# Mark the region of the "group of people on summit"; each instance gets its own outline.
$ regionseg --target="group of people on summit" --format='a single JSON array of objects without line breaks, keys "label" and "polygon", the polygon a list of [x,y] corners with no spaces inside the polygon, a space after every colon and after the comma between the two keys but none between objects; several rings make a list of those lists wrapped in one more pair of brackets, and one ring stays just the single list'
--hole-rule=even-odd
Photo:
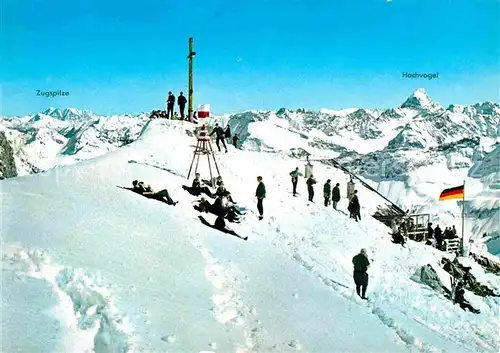
[{"label": "group of people on summit", "polygon": [[[167,119],[172,119],[174,115],[174,105],[175,107],[176,97],[171,93],[173,92],[169,91],[167,101]],[[184,119],[184,115],[185,107],[187,100],[182,91],[178,95],[177,99],[177,103],[179,107],[179,111],[181,119]]]},{"label": "group of people on summit", "polygon": [[[331,179],[327,179],[327,180],[323,187],[324,206],[327,207],[332,204],[334,209],[337,210],[337,205],[341,198],[341,194],[339,188],[340,184],[336,183],[332,189]],[[350,214],[350,217],[357,221],[361,220],[360,211],[360,205],[356,190],[354,188],[355,184],[351,178],[347,185],[347,194],[349,201],[348,210]],[[315,191],[314,186],[317,182],[312,174],[307,178],[306,182],[308,193],[308,202],[314,202]],[[297,196],[297,186],[299,177],[303,176],[298,167],[290,173],[292,185],[292,192],[293,196]]]},{"label": "group of people on summit", "polygon": [[[185,107],[187,100],[182,91],[178,94],[180,95],[176,98],[171,91],[169,91],[166,103],[167,103],[167,110],[165,111],[157,110],[153,110],[150,117],[152,119],[162,118],[178,120],[178,119],[185,120]],[[176,100],[177,100],[177,104],[179,108],[180,118],[174,110]],[[196,112],[194,112],[193,119],[196,120]]]},{"label": "group of people on summit", "polygon": [[[214,128],[210,134],[209,136],[213,136],[215,133],[216,139],[216,145],[220,153],[221,149],[220,144],[221,141],[222,143],[226,153],[228,152],[225,139],[231,139],[231,129],[229,123],[227,124],[225,128],[223,128],[217,123],[216,123]],[[239,138],[237,134],[235,134],[232,138],[232,145],[236,148],[237,148],[237,144],[239,140]]]}]

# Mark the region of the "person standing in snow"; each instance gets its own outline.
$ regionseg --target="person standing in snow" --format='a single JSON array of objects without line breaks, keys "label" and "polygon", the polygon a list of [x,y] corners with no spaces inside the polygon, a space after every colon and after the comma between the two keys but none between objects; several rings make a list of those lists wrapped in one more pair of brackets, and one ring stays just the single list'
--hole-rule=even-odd
[{"label": "person standing in snow", "polygon": [[217,123],[216,122],[214,130],[210,133],[210,137],[211,136],[214,134],[216,134],[216,144],[219,151],[220,153],[221,149],[219,143],[221,140],[227,154],[228,151],[227,148],[225,141],[225,133],[223,128]]},{"label": "person standing in snow", "polygon": [[370,265],[370,263],[366,253],[366,249],[362,248],[360,253],[353,257],[352,261],[354,268],[353,276],[356,287],[356,291],[358,295],[363,299],[367,299],[366,296],[366,291],[369,277],[367,273],[368,268]]},{"label": "person standing in snow", "polygon": [[168,94],[167,105],[167,119],[172,118],[173,118],[174,109],[175,101],[175,97],[170,90]]},{"label": "person standing in snow", "polygon": [[338,182],[332,190],[332,201],[333,207],[336,211],[337,208],[337,205],[340,200],[340,195],[339,184]]},{"label": "person standing in snow", "polygon": [[297,194],[297,189],[298,177],[302,175],[299,171],[299,170],[298,166],[295,170],[290,173],[292,183],[293,191],[293,196],[296,196]]},{"label": "person standing in snow", "polygon": [[323,188],[324,194],[324,201],[325,207],[328,207],[329,201],[330,203],[331,187],[331,181],[329,178],[326,183],[324,185],[324,190]]},{"label": "person standing in snow", "polygon": [[457,232],[455,226],[453,225],[451,230],[455,238],[456,236],[457,238]]},{"label": "person standing in snow", "polygon": [[237,148],[237,144],[239,139],[237,134],[235,134],[232,139],[232,145],[236,148]]},{"label": "person standing in snow", "polygon": [[316,180],[315,180],[313,175],[311,174],[306,183],[308,188],[308,197],[310,202],[315,202],[313,201],[314,195],[314,189],[313,185],[316,184]]},{"label": "person standing in snow", "polygon": [[350,202],[351,200],[354,195],[355,188],[355,184],[352,179],[352,175],[350,179],[350,180],[347,184],[347,197]]},{"label": "person standing in snow", "polygon": [[438,224],[434,231],[434,235],[436,243],[436,247],[438,250],[442,250],[443,240],[442,231]]},{"label": "person standing in snow", "polygon": [[263,199],[265,198],[266,194],[266,189],[264,184],[262,180],[262,176],[258,176],[257,178],[258,184],[255,195],[257,198],[257,206],[259,213],[259,220],[263,220]]},{"label": "person standing in snow", "polygon": [[184,115],[185,105],[187,102],[187,100],[185,96],[183,96],[183,92],[181,91],[177,99],[177,101],[179,106],[179,110],[181,117],[182,120],[184,120]]},{"label": "person standing in snow", "polygon": [[429,222],[427,228],[427,239],[432,239],[434,236],[434,231],[432,227],[432,222]]},{"label": "person standing in snow", "polygon": [[354,194],[350,201],[349,205],[348,206],[348,210],[350,213],[350,218],[354,218],[357,223],[359,219],[360,220],[361,220],[360,213],[360,206],[357,194],[357,190],[354,190]]},{"label": "person standing in snow", "polygon": [[225,138],[227,138],[228,139],[228,143],[231,141],[229,140],[231,136],[231,131],[229,123],[228,123],[225,129],[224,134]]}]

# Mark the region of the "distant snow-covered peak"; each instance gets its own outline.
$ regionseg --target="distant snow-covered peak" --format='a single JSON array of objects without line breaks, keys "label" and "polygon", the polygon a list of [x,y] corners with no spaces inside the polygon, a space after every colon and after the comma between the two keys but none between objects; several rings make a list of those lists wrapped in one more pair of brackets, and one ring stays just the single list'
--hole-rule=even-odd
[{"label": "distant snow-covered peak", "polygon": [[320,113],[335,116],[345,116],[350,114],[353,113],[359,109],[357,108],[349,108],[338,110],[334,110],[323,108],[320,111]]},{"label": "distant snow-covered peak", "polygon": [[417,88],[413,93],[401,106],[401,108],[408,108],[420,110],[426,110],[433,111],[443,108],[439,104],[435,102],[431,99],[423,88]]},{"label": "distant snow-covered peak", "polygon": [[79,110],[75,108],[67,108],[62,110],[54,107],[50,107],[42,113],[48,115],[56,119],[63,120],[73,120],[90,119],[94,118],[94,114],[90,111],[84,110]]},{"label": "distant snow-covered peak", "polygon": [[473,105],[473,108],[478,112],[476,113],[487,115],[496,115],[500,114],[500,106],[496,103],[490,101],[486,101],[482,103],[477,103]]}]

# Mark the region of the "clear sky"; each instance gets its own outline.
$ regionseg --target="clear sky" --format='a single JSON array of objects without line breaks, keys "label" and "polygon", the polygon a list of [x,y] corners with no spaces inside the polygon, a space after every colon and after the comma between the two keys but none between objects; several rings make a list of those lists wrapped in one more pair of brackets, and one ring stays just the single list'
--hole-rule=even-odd
[{"label": "clear sky", "polygon": [[[2,115],[32,114],[48,107],[89,109],[101,114],[148,111],[162,108],[168,91],[187,91],[187,68],[188,38],[193,36],[196,55],[194,66],[194,104],[211,103],[213,113],[227,113],[250,109],[305,108],[309,109],[362,107],[369,108],[385,108],[398,106],[418,87],[424,87],[431,97],[443,104],[468,104],[486,100],[500,101],[500,0],[243,0],[239,1],[211,0],[123,0],[117,1],[95,0],[78,1],[58,0],[2,0],[1,17],[2,62],[0,66]],[[439,73],[439,79],[404,79],[401,72]],[[37,91],[61,90],[71,92],[69,97],[49,98],[35,96]]]}]

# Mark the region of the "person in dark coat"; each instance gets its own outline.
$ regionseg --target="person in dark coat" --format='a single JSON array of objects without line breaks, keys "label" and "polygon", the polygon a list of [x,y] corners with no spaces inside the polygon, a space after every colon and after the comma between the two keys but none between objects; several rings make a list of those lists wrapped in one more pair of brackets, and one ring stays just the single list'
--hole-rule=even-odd
[{"label": "person in dark coat", "polygon": [[440,228],[438,224],[437,226],[434,230],[434,235],[436,242],[436,247],[438,250],[442,250],[443,244],[443,237],[441,228]]},{"label": "person in dark coat", "polygon": [[430,222],[429,221],[427,228],[427,239],[432,239],[434,236],[434,231],[432,227],[432,223]]},{"label": "person in dark coat", "polygon": [[356,285],[356,291],[359,296],[363,299],[367,299],[366,296],[366,292],[369,276],[368,278],[367,270],[370,264],[366,253],[366,249],[362,248],[360,253],[353,257],[352,262],[354,266],[353,278]]},{"label": "person in dark coat", "polygon": [[331,189],[331,181],[329,178],[324,185],[323,193],[324,191],[324,201],[325,207],[328,207],[329,201],[330,203]]},{"label": "person in dark coat", "polygon": [[394,233],[392,235],[392,242],[396,244],[401,244],[403,248],[404,247],[405,241],[405,239],[402,234],[400,230],[399,229]]},{"label": "person in dark coat", "polygon": [[210,197],[214,197],[214,196],[211,191],[207,186],[202,186],[201,183],[200,178],[200,174],[198,173],[195,174],[195,179],[193,180],[192,187],[192,191],[195,193],[199,194],[204,193],[208,196]]},{"label": "person in dark coat", "polygon": [[175,101],[175,96],[170,92],[168,93],[167,106],[167,118],[173,118],[174,109]]},{"label": "person in dark coat", "polygon": [[262,176],[258,176],[257,178],[258,184],[255,195],[257,198],[257,206],[259,213],[259,220],[263,220],[263,199],[265,198],[266,194],[266,189],[264,184],[262,180]]},{"label": "person in dark coat", "polygon": [[229,142],[229,140],[231,136],[231,129],[229,123],[226,126],[225,131],[224,129],[224,134],[225,138],[229,139],[228,140],[228,144]]},{"label": "person in dark coat", "polygon": [[231,203],[235,203],[231,196],[230,192],[227,190],[223,182],[221,182],[218,187],[215,193],[215,195],[223,197],[226,197]]},{"label": "person in dark coat", "polygon": [[311,174],[306,183],[308,188],[308,198],[310,202],[315,202],[313,201],[314,195],[314,189],[313,185],[316,184],[316,180],[315,180],[313,175]]},{"label": "person in dark coat", "polygon": [[224,231],[226,228],[226,226],[224,218],[222,215],[218,215],[216,219],[214,224],[214,228],[215,228],[219,230]]},{"label": "person in dark coat", "polygon": [[296,196],[297,194],[297,189],[298,177],[302,175],[299,171],[299,170],[298,166],[295,170],[290,173],[292,183],[293,191],[293,196]]},{"label": "person in dark coat", "polygon": [[338,182],[332,190],[332,200],[333,208],[336,209],[337,209],[337,205],[340,200],[340,195],[339,184]]},{"label": "person in dark coat", "polygon": [[177,101],[179,106],[179,110],[181,117],[181,119],[184,119],[184,115],[185,105],[187,102],[187,100],[185,96],[183,96],[183,92],[181,91],[177,99]]},{"label": "person in dark coat", "polygon": [[354,195],[351,200],[348,207],[348,211],[350,212],[350,218],[354,218],[356,222],[359,220],[361,220],[360,213],[360,206],[357,194],[357,190],[355,190],[354,193]]},{"label": "person in dark coat", "polygon": [[198,201],[198,205],[194,208],[201,212],[209,213],[212,207],[213,207],[211,203],[203,197],[200,197],[202,198]]},{"label": "person in dark coat", "polygon": [[214,129],[210,134],[211,137],[214,134],[216,134],[216,144],[219,151],[221,151],[221,149],[219,143],[221,140],[227,154],[228,151],[227,148],[225,141],[225,132],[223,128],[219,126],[219,125],[217,122]]},{"label": "person in dark coat", "polygon": [[237,148],[237,144],[239,139],[237,134],[235,134],[232,139],[232,145],[236,148]]}]

